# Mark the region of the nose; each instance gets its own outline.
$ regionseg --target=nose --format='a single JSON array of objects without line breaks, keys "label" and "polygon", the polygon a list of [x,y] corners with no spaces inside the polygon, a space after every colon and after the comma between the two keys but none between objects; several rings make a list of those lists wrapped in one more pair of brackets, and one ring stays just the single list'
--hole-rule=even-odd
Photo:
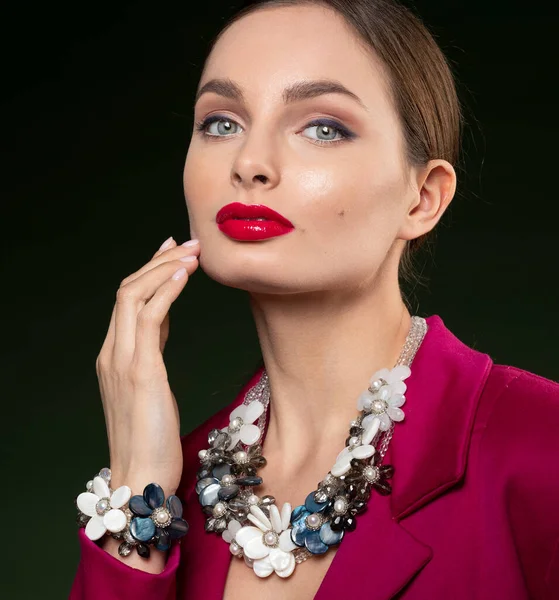
[{"label": "nose", "polygon": [[238,187],[242,187],[248,190],[255,188],[270,189],[276,186],[279,181],[279,170],[272,156],[271,148],[269,143],[258,143],[255,139],[249,140],[247,139],[244,145],[240,148],[238,153],[232,166],[231,175],[231,179],[234,186]]}]

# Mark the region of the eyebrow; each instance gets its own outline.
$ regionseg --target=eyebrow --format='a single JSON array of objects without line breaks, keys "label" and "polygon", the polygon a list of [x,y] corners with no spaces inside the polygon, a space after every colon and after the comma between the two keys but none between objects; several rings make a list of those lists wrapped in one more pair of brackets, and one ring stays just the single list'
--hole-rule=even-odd
[{"label": "eyebrow", "polygon": [[[282,97],[285,104],[293,103],[327,94],[341,94],[351,98],[359,104],[363,109],[368,110],[360,98],[338,81],[327,79],[319,79],[321,80],[302,81],[296,82],[288,87],[283,92]],[[212,92],[221,96],[237,101],[241,103],[245,103],[245,96],[241,87],[230,79],[222,78],[210,79],[197,91],[195,99],[195,105],[204,93]]]}]

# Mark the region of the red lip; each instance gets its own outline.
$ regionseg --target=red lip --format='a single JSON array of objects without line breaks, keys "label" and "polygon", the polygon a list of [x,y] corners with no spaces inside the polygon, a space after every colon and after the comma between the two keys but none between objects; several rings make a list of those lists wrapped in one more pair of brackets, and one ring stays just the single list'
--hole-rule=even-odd
[{"label": "red lip", "polygon": [[236,202],[225,206],[216,214],[216,222],[220,230],[233,239],[253,241],[282,235],[293,230],[294,226],[290,221],[277,212],[264,205],[246,205]]}]

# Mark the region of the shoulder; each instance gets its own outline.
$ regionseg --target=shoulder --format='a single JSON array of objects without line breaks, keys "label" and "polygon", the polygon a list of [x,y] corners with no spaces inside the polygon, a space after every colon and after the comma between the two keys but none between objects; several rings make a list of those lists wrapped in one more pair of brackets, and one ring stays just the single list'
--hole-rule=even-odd
[{"label": "shoulder", "polygon": [[513,366],[498,364],[493,364],[491,368],[482,393],[481,402],[482,406],[487,404],[487,426],[493,429],[505,429],[511,433],[521,430],[527,435],[534,434],[538,431],[538,437],[546,433],[553,433],[553,439],[559,423],[559,383],[531,372]]},{"label": "shoulder", "polygon": [[530,471],[548,469],[556,471],[559,463],[559,383],[528,371],[507,365],[493,364],[482,391],[476,423],[484,448],[494,459],[515,464],[523,469],[530,463],[537,462],[538,466],[531,464]]},{"label": "shoulder", "polygon": [[475,443],[472,455],[483,483],[484,505],[500,512],[507,531],[515,548],[526,578],[533,592],[538,591],[533,597],[546,597],[544,590],[557,590],[559,583],[559,461],[559,384],[537,374],[511,366],[496,364],[492,366],[481,397],[474,432]]}]

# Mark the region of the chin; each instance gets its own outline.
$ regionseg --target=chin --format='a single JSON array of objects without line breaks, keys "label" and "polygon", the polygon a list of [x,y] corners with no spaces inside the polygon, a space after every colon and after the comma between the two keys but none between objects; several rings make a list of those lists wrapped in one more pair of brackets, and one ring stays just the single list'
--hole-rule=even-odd
[{"label": "chin", "polygon": [[220,284],[252,293],[267,294],[290,294],[308,291],[308,278],[296,275],[290,277],[284,272],[282,278],[279,267],[274,268],[268,265],[262,265],[248,264],[244,261],[236,261],[232,258],[226,261],[220,260],[216,261],[208,260],[207,254],[204,261],[204,256],[200,256],[200,269],[210,278]]}]

